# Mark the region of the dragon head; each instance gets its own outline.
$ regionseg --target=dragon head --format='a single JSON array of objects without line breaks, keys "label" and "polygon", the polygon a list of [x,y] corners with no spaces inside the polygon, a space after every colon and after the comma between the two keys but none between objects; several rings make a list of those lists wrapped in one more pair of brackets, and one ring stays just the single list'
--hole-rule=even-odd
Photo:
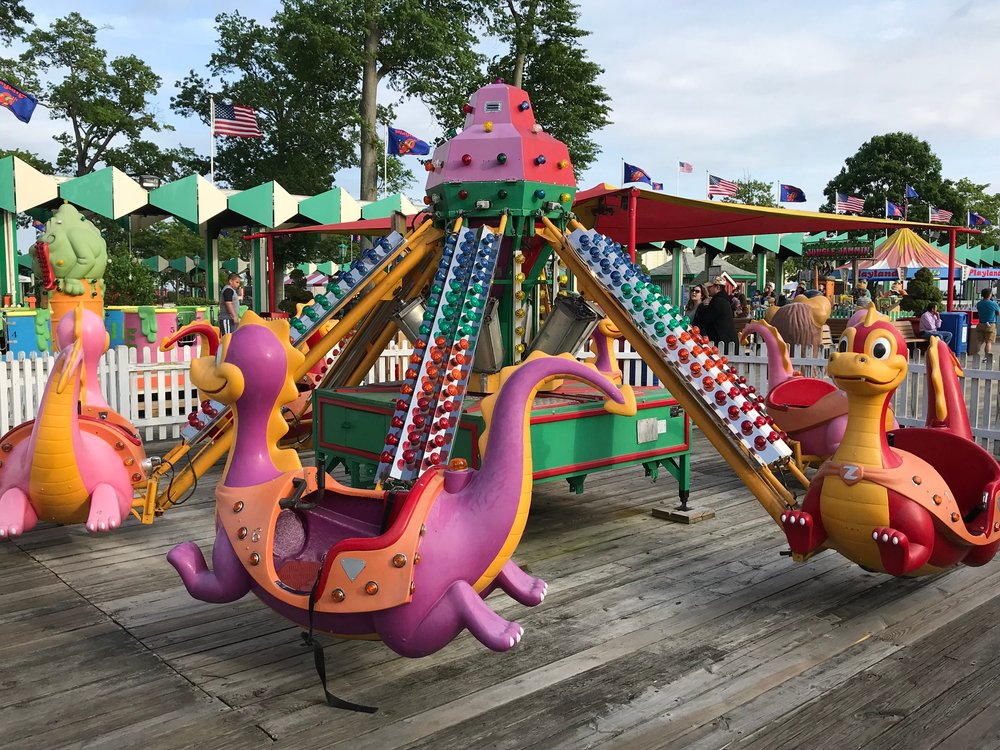
[{"label": "dragon head", "polygon": [[233,404],[245,397],[251,401],[260,401],[267,409],[275,404],[285,404],[297,398],[298,394],[294,379],[295,373],[304,361],[304,355],[290,345],[290,328],[287,320],[264,320],[252,311],[246,311],[237,330],[220,338],[215,329],[203,322],[194,323],[180,329],[161,344],[161,349],[169,349],[180,339],[192,334],[202,335],[208,346],[208,354],[191,362],[191,380],[204,397],[226,404]]},{"label": "dragon head", "polygon": [[837,386],[849,394],[870,395],[891,393],[900,385],[907,373],[907,348],[904,338],[885,316],[877,312],[875,305],[871,303],[863,320],[846,329],[829,361],[828,373]]}]

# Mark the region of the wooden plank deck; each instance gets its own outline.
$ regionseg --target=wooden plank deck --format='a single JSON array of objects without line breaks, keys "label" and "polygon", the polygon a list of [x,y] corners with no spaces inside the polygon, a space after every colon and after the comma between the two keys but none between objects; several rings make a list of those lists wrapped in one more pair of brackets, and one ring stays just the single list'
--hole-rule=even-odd
[{"label": "wooden plank deck", "polygon": [[163,556],[176,543],[193,538],[208,552],[214,535],[212,489],[219,474],[203,478],[193,498],[147,528],[133,523],[108,536],[90,536],[80,527],[43,529],[0,547],[0,746],[22,748],[374,748],[695,748],[1000,747],[1000,715],[993,706],[1000,679],[995,653],[1000,647],[1000,562],[919,580],[898,580],[864,572],[831,552],[798,566],[782,555],[783,535],[696,431],[691,505],[714,507],[717,518],[689,527],[651,518],[650,507],[677,494],[669,477],[651,485],[636,468],[592,475],[581,497],[556,484],[539,487],[517,561],[550,583],[545,603],[530,610],[496,593],[489,600],[497,610],[525,626],[525,640],[508,655],[488,652],[466,633],[436,656],[405,660],[375,642],[331,642],[325,652],[335,694],[380,707],[374,716],[327,708],[300,632],[251,597],[228,606],[192,601]]}]

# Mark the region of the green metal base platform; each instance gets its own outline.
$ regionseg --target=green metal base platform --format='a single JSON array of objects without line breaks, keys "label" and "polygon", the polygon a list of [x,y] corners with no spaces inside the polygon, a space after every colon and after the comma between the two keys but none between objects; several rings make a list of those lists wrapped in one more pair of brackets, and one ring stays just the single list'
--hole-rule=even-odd
[{"label": "green metal base platform", "polygon": [[[623,417],[607,413],[592,390],[569,385],[559,390],[539,393],[533,404],[530,424],[534,483],[566,480],[571,490],[582,494],[586,476],[594,472],[627,465],[643,465],[646,475],[655,481],[661,467],[677,480],[682,505],[687,501],[690,485],[690,421],[667,390],[653,387],[635,388],[638,411],[634,417]],[[320,389],[314,395],[314,442],[317,464],[325,463],[328,469],[343,463],[355,488],[371,488],[374,483],[375,472],[393,411],[392,401],[399,395],[398,383],[356,388]],[[486,426],[480,410],[481,396],[468,395],[455,438],[451,459],[465,458],[473,469],[480,465],[479,440]]]}]

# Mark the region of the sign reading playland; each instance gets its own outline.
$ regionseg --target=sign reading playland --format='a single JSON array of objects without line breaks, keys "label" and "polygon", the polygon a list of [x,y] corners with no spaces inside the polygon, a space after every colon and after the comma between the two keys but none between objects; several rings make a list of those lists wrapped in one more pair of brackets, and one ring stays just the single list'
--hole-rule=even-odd
[{"label": "sign reading playland", "polygon": [[845,241],[820,241],[806,245],[803,249],[803,257],[811,259],[870,259],[874,257],[874,243],[857,242],[849,240]]}]

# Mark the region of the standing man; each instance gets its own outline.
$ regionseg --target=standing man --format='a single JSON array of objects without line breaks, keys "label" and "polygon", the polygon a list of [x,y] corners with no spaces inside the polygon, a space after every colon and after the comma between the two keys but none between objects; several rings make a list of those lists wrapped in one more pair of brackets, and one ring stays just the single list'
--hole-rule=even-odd
[{"label": "standing man", "polygon": [[240,298],[239,289],[241,285],[240,275],[231,272],[228,277],[228,281],[221,294],[219,321],[220,330],[222,335],[233,333],[237,329]]},{"label": "standing man", "polygon": [[992,358],[992,345],[996,338],[996,330],[997,318],[1000,313],[1000,307],[993,298],[992,288],[985,288],[981,294],[982,299],[977,304],[978,319],[977,330],[980,345],[976,351],[977,356],[981,353],[983,344],[985,347],[985,356]]},{"label": "standing man", "polygon": [[716,346],[728,353],[735,353],[737,345],[738,338],[735,326],[732,305],[729,295],[725,292],[724,279],[717,278],[707,285],[710,298],[709,304],[705,306],[699,316],[699,323],[703,328],[702,333],[707,336]]}]

